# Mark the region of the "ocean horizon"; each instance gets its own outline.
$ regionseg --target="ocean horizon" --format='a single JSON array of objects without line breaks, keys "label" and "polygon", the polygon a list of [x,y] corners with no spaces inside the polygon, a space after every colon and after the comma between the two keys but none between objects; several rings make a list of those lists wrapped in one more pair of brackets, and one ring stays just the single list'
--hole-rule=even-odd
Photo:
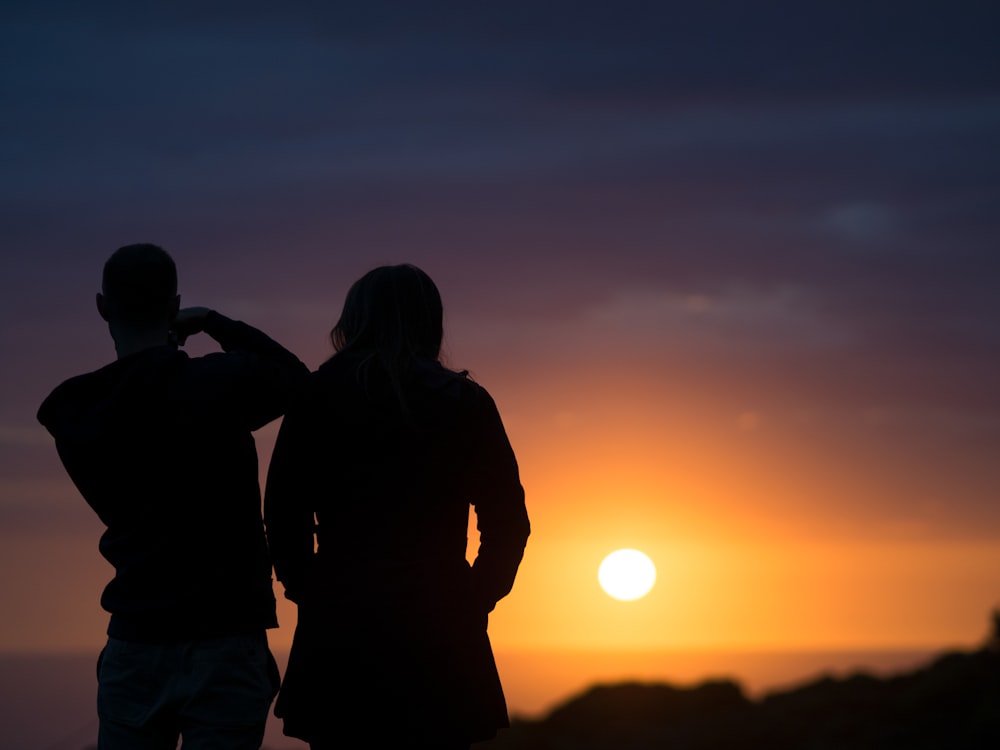
[{"label": "ocean horizon", "polygon": [[[497,660],[512,719],[536,719],[594,685],[632,681],[668,683],[688,687],[709,680],[728,679],[739,683],[748,697],[757,699],[768,693],[791,689],[824,676],[843,676],[862,671],[882,678],[924,665],[946,649],[913,649],[791,650],[707,650],[609,651],[583,650],[545,651],[537,650],[497,651]],[[0,750],[82,750],[96,742],[96,648],[94,652],[0,653]],[[305,750],[306,744],[282,735],[280,721],[270,717],[263,747],[267,750]],[[288,650],[274,649],[275,656],[283,672]]]}]

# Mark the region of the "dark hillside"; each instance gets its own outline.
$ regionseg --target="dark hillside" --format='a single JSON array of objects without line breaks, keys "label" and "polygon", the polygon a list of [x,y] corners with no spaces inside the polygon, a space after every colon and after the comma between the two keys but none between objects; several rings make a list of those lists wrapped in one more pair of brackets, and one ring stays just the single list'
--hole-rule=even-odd
[{"label": "dark hillside", "polygon": [[915,671],[882,679],[862,672],[843,678],[826,677],[791,690],[770,694],[758,701],[748,700],[737,683],[722,681],[681,688],[666,684],[628,683],[595,686],[536,721],[518,721],[493,742],[482,744],[483,750],[894,750],[995,750],[1000,747],[1000,652],[995,635],[986,646],[975,651],[946,653]]}]

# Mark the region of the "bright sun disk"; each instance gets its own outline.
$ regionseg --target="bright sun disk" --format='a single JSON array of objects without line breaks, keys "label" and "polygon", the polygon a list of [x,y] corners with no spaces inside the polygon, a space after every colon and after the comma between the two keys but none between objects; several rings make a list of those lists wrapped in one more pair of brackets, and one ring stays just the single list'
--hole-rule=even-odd
[{"label": "bright sun disk", "polygon": [[631,601],[642,597],[650,591],[655,581],[656,575],[655,567],[650,558],[641,551],[633,549],[619,549],[606,556],[599,567],[598,578],[600,585],[609,596],[622,601]]}]

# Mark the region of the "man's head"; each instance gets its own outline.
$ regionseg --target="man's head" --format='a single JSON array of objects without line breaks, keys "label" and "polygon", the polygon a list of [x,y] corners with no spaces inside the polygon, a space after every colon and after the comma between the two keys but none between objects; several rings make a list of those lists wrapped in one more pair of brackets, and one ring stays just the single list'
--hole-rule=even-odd
[{"label": "man's head", "polygon": [[168,329],[179,309],[176,266],[169,254],[159,246],[145,243],[124,246],[115,251],[107,261],[103,269],[102,292],[97,295],[97,303],[100,314],[112,327],[113,335],[116,328],[132,333],[151,332]]}]

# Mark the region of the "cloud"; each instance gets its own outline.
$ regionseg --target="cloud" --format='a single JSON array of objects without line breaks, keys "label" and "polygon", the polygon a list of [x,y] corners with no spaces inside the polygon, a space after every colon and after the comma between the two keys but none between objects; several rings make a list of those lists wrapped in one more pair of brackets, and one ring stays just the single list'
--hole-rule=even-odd
[{"label": "cloud", "polygon": [[849,243],[870,247],[892,236],[896,225],[892,211],[886,205],[870,202],[853,202],[836,206],[830,209],[822,221],[821,226],[832,233],[836,237],[843,239]]},{"label": "cloud", "polygon": [[820,311],[811,308],[809,296],[793,288],[749,289],[744,288],[705,294],[678,294],[635,290],[618,294],[614,299],[587,312],[584,327],[607,341],[628,340],[651,342],[689,352],[708,349],[738,357],[750,353],[760,356],[772,356],[778,351],[805,352],[819,350],[843,350],[851,341],[850,332],[842,329],[835,320],[824,318]]}]

